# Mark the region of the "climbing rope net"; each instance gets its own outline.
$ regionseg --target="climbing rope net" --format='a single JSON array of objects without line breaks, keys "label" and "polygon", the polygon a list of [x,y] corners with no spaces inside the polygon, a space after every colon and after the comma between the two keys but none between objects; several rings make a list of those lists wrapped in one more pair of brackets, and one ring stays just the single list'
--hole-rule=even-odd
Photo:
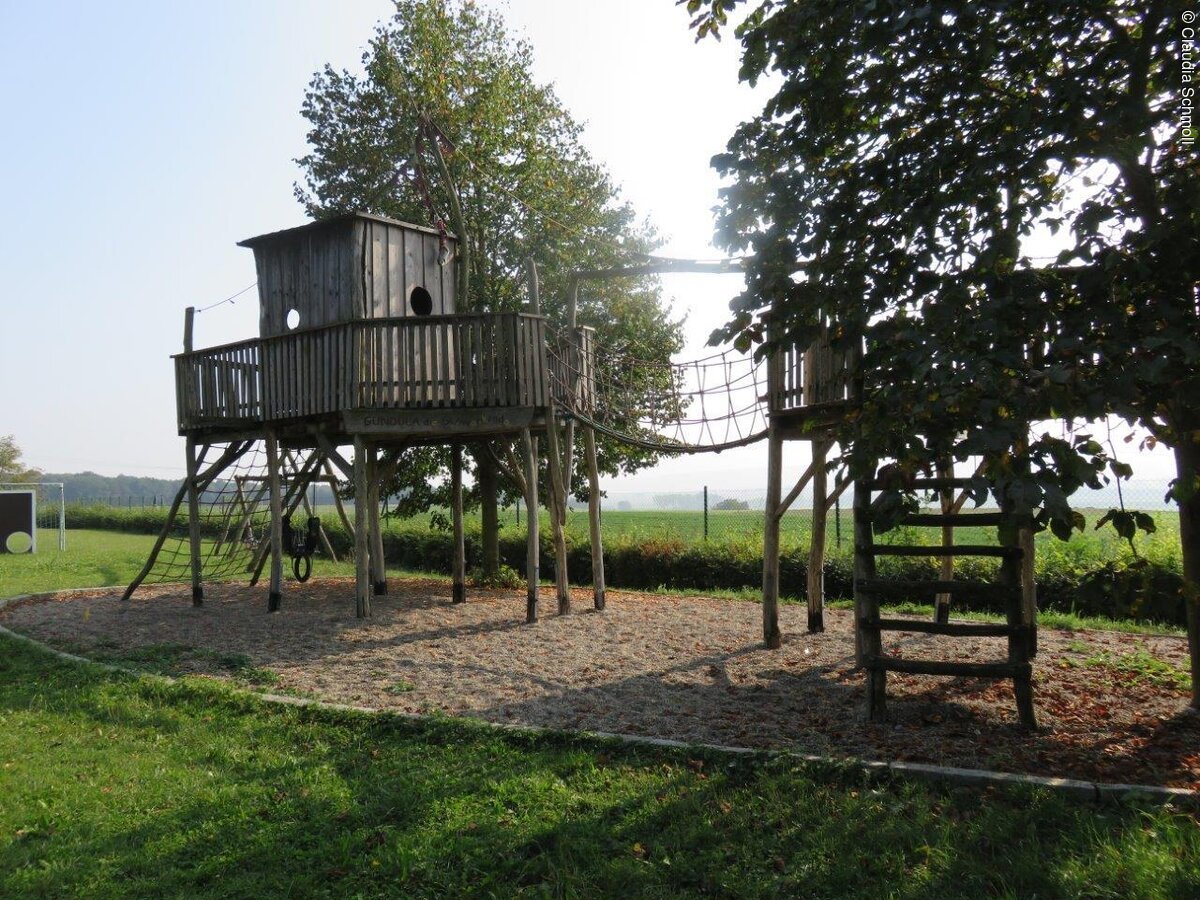
[{"label": "climbing rope net", "polygon": [[768,435],[767,361],[729,349],[683,363],[647,360],[619,352],[587,353],[563,335],[554,334],[550,354],[552,392],[560,412],[626,444],[650,450],[680,453],[718,452],[753,443]]},{"label": "climbing rope net", "polygon": [[[201,567],[203,581],[219,581],[249,574],[256,580],[269,556],[270,512],[268,472],[264,442],[255,440],[204,445],[198,454],[197,471],[200,490],[198,519],[201,539]],[[178,582],[191,578],[190,521],[186,497],[181,493],[176,499],[178,512],[149,562],[149,567],[138,583]],[[312,513],[306,490],[314,480],[332,479],[332,471],[322,467],[323,457],[313,452],[283,450],[280,461],[284,514],[293,514],[300,510]]]}]

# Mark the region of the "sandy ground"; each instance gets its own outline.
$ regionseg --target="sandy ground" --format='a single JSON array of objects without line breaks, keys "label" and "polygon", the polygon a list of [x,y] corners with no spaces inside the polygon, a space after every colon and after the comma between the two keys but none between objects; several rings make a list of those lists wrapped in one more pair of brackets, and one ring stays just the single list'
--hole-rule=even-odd
[{"label": "sandy ground", "polygon": [[[1039,731],[1031,735],[1018,730],[1010,682],[889,675],[889,722],[873,726],[864,722],[863,675],[854,671],[851,612],[827,610],[825,634],[807,635],[803,606],[782,607],[783,648],[769,652],[760,644],[760,606],[751,602],[610,592],[606,612],[592,611],[590,591],[576,591],[572,616],[556,616],[553,590],[542,590],[543,621],[525,626],[523,591],[470,591],[467,604],[451,605],[448,584],[414,579],[393,584],[390,594],[375,599],[371,619],[354,618],[353,586],[343,579],[287,586],[281,613],[267,614],[265,589],[231,585],[210,586],[204,607],[193,607],[187,587],[143,588],[131,603],[121,604],[118,590],[78,592],[65,598],[25,602],[0,613],[0,624],[60,648],[110,657],[132,649],[168,644],[239,654],[279,675],[279,687],[334,701],[417,712],[434,711],[501,722],[666,737],[692,741],[959,766],[1200,789],[1200,716],[1187,713],[1187,692],[1147,673],[1146,655],[1186,671],[1184,638],[1042,630],[1034,674]],[[890,653],[919,658],[1002,659],[1002,639],[953,639],[900,633],[884,644]],[[220,676],[224,670],[202,654],[187,660],[190,671]]]}]

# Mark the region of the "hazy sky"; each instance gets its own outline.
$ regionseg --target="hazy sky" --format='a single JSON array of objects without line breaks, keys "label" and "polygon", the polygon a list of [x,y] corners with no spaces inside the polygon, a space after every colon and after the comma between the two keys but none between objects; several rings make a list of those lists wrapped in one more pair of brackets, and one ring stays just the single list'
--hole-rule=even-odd
[{"label": "hazy sky", "polygon": [[[298,113],[307,82],[320,66],[355,67],[374,23],[390,14],[384,0],[257,0],[251,3],[0,3],[0,105],[7,120],[0,151],[6,211],[0,226],[0,269],[4,273],[0,327],[0,434],[14,433],[30,464],[48,470],[176,476],[182,474],[182,440],[175,434],[173,373],[168,356],[180,349],[184,307],[213,304],[255,281],[251,251],[234,246],[238,239],[302,223],[304,216],[292,192],[307,125]],[[694,45],[682,10],[671,0],[515,0],[485,3],[503,10],[512,30],[533,42],[538,79],[554,82],[565,105],[586,125],[584,140],[638,209],[670,239],[663,252],[688,258],[718,255],[710,243],[718,180],[708,164],[739,122],[758,111],[765,95],[737,84],[738,45],[731,39]],[[765,453],[758,447],[668,462],[656,470],[607,486],[613,490],[762,489]],[[697,355],[741,284],[736,277],[672,276],[664,282],[679,311],[688,313],[689,354]],[[254,336],[258,326],[255,293],[198,316],[195,342],[199,348]],[[788,455],[798,466],[808,449],[793,446]],[[1145,473],[1166,471],[1158,460]]]}]

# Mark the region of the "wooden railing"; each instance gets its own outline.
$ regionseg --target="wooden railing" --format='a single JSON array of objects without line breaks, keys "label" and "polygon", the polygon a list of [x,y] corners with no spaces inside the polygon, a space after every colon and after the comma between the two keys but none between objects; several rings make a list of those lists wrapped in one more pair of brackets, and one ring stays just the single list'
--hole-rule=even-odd
[{"label": "wooden railing", "polygon": [[573,337],[568,332],[558,340],[549,353],[548,364],[552,396],[565,407],[586,414],[595,409],[595,351],[594,328],[584,326],[576,329]]},{"label": "wooden railing", "polygon": [[826,337],[813,342],[806,350],[794,345],[779,349],[771,361],[769,380],[770,407],[772,411],[784,411],[850,400],[852,388],[851,377],[861,355],[852,349],[834,349]]},{"label": "wooden railing", "polygon": [[339,324],[183,354],[175,357],[179,427],[294,419],[353,409],[544,407],[551,403],[552,387],[547,365],[545,320],[539,316],[509,313],[380,319]]},{"label": "wooden railing", "polygon": [[175,357],[177,405],[180,425],[187,421],[197,423],[223,421],[260,421],[262,413],[262,381],[260,377],[261,341],[253,339],[198,353],[185,354]]}]

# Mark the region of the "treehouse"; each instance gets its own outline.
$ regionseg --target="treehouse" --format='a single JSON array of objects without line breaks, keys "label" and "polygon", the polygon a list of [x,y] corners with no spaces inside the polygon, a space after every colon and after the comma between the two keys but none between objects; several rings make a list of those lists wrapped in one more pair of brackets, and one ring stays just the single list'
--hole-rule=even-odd
[{"label": "treehouse", "polygon": [[[433,230],[375,216],[354,214],[254,237],[240,243],[254,251],[260,304],[260,335],[249,340],[194,351],[185,341],[185,352],[175,357],[179,433],[207,441],[253,436],[269,425],[282,440],[305,442],[318,432],[335,444],[350,442],[355,435],[423,442],[505,433],[532,426],[542,427],[557,381],[551,379],[545,319],[531,313],[461,314],[456,309],[455,238]],[[590,329],[579,333],[580,365],[591,359]]]},{"label": "treehouse", "polygon": [[[265,493],[270,497],[270,539],[259,545],[249,569],[255,582],[269,553],[271,561],[269,610],[280,609],[283,546],[311,556],[320,519],[310,518],[307,540],[297,538],[289,523],[313,482],[337,483],[334,467],[355,487],[354,523],[337,507],[355,541],[357,614],[370,615],[370,596],[387,592],[380,524],[380,495],[406,446],[449,444],[455,532],[454,599],[465,599],[465,556],[462,527],[463,446],[471,440],[500,436],[520,437],[524,446],[523,475],[527,509],[537,509],[538,443],[534,436],[544,434],[560,508],[565,507],[553,419],[555,406],[586,413],[594,403],[592,329],[571,327],[552,343],[537,297],[535,267],[530,272],[530,313],[460,313],[456,304],[456,237],[376,215],[352,214],[251,238],[240,243],[254,251],[260,307],[260,334],[252,339],[199,350],[192,348],[193,309],[186,312],[184,352],[174,357],[179,433],[186,438],[188,477],[147,564],[126,593],[128,597],[151,569],[183,501],[187,499],[193,600],[203,602],[202,493],[256,446],[265,447],[264,473],[240,477],[235,500],[207,513],[222,536],[241,533]],[[528,620],[537,621],[538,564],[536,515],[528,527]],[[352,463],[339,450],[350,443],[354,449]],[[594,447],[589,465],[596,478]]]}]

